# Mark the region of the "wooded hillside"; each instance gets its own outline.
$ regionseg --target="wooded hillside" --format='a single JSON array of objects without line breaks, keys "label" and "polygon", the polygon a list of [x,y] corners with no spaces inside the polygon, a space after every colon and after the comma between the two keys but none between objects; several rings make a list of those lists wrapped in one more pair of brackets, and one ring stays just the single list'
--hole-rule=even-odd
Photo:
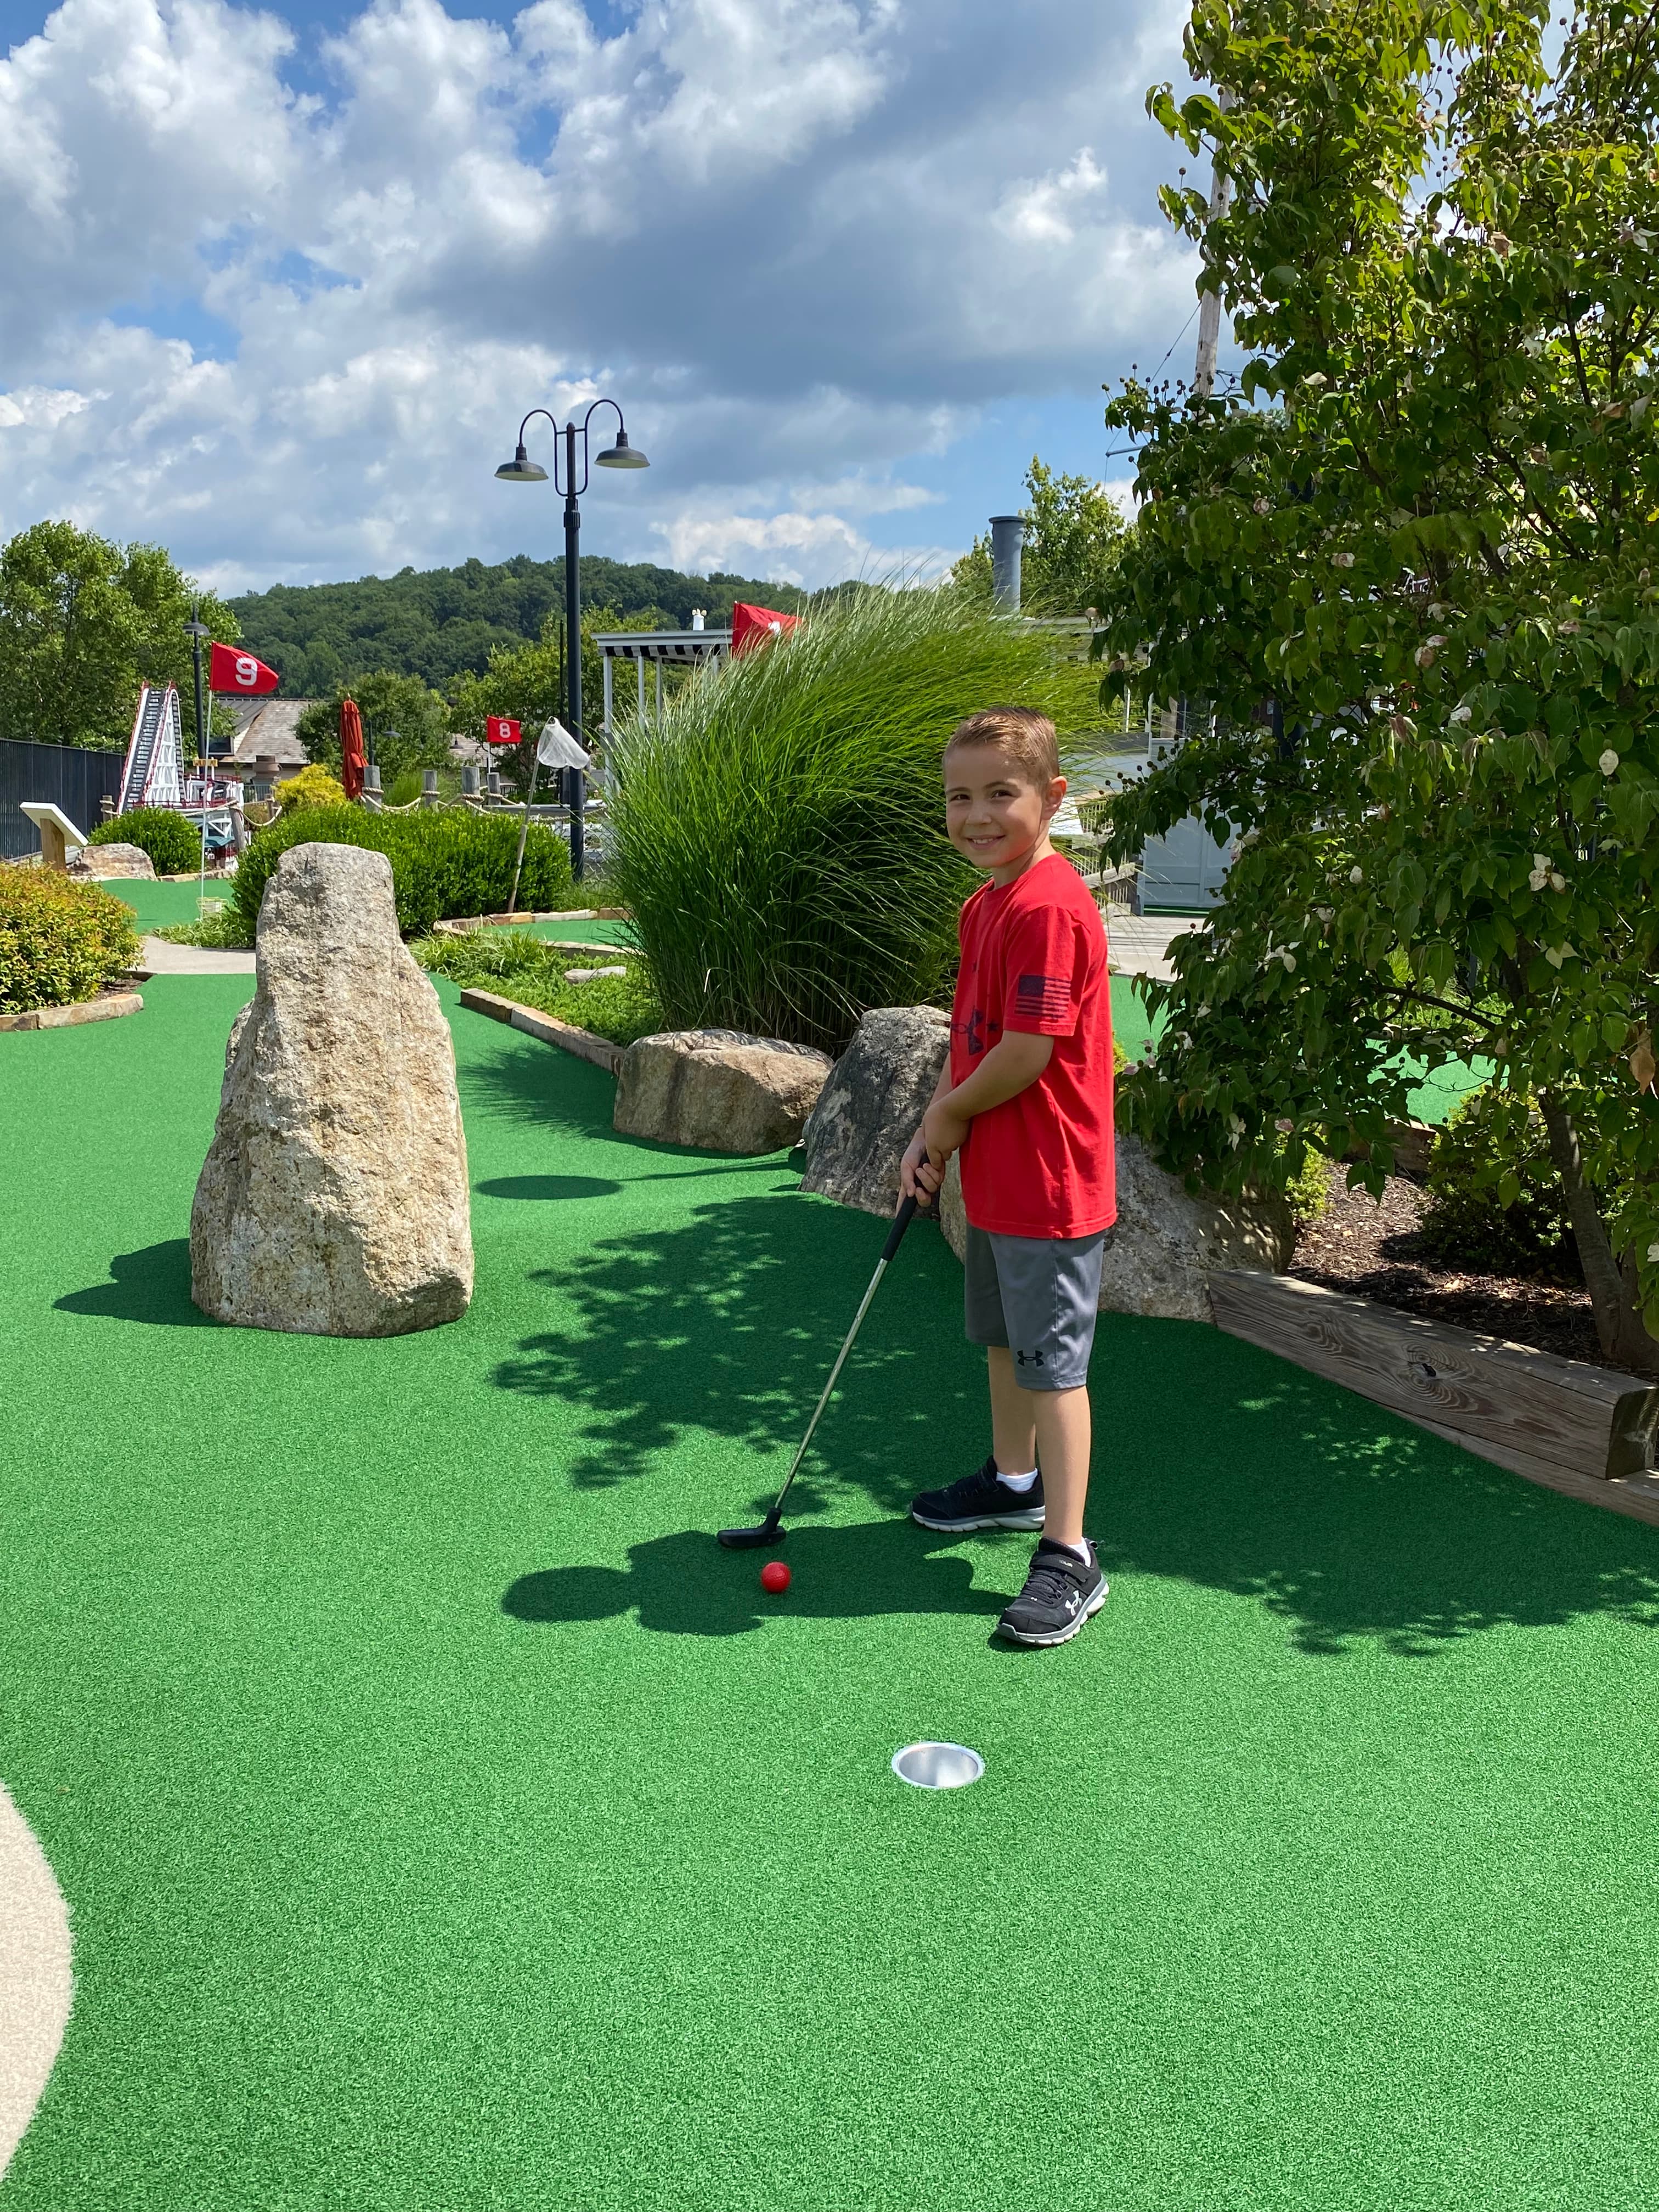
[{"label": "wooded hillside", "polygon": [[[279,586],[229,601],[240,625],[241,642],[281,672],[285,696],[326,696],[338,681],[370,669],[416,675],[437,688],[461,672],[483,672],[492,647],[516,647],[538,637],[546,616],[563,604],[563,559],[543,562],[520,556],[492,567],[474,557],[458,567],[308,586]],[[663,609],[678,625],[689,626],[694,606],[706,610],[710,628],[723,625],[735,600],[751,600],[791,612],[804,605],[806,595],[794,586],[723,574],[697,577],[649,563],[626,564],[586,556],[580,563],[583,604],[608,605],[623,615],[653,607]]]}]

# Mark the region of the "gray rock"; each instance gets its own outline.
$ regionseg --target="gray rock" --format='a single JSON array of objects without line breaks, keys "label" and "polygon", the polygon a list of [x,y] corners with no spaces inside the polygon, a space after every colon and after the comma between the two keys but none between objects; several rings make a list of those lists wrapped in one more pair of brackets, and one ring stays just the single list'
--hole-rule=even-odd
[{"label": "gray rock", "polygon": [[949,1046],[949,1017],[939,1009],[915,1006],[878,1009],[866,1012],[852,1042],[829,1077],[803,1135],[807,1157],[802,1188],[876,1214],[891,1214],[897,1201],[899,1163],[932,1098]]},{"label": "gray rock", "polygon": [[[1159,1168],[1138,1137],[1119,1131],[1116,1139],[1118,1223],[1103,1266],[1100,1309],[1143,1316],[1212,1322],[1212,1316],[1206,1278],[1210,1269],[1246,1268],[1282,1273],[1289,1263],[1293,1239],[1292,1218],[1283,1198],[1265,1194],[1246,1200],[1189,1194],[1178,1179]],[[957,1160],[951,1160],[941,1200],[941,1227],[959,1259],[964,1251],[966,1226]]]},{"label": "gray rock", "polygon": [[218,1122],[196,1192],[191,1222],[192,1297],[202,1310],[226,1322],[289,1332],[360,1337],[399,1334],[448,1322],[466,1310],[473,1283],[468,1173],[450,1032],[432,987],[398,938],[390,865],[383,854],[354,848],[307,842],[285,852],[265,889],[258,928],[256,994],[231,1030]]},{"label": "gray rock", "polygon": [[121,841],[82,847],[70,865],[70,872],[96,878],[155,878],[155,869],[150,856],[139,847]]},{"label": "gray rock", "polygon": [[637,1041],[624,1050],[618,1070],[613,1125],[618,1132],[663,1142],[739,1155],[763,1154],[795,1145],[830,1071],[829,1057],[810,1048],[728,1030],[710,1029],[657,1034]]},{"label": "gray rock", "polygon": [[1189,1195],[1180,1181],[1158,1166],[1138,1137],[1121,1132],[1117,1137],[1118,1227],[1103,1267],[1101,1309],[1146,1316],[1212,1322],[1212,1316],[1206,1279],[1210,1269],[1248,1268],[1282,1273],[1291,1256],[1294,1224],[1283,1197],[1264,1194],[1251,1199],[1223,1199],[1212,1194]]}]

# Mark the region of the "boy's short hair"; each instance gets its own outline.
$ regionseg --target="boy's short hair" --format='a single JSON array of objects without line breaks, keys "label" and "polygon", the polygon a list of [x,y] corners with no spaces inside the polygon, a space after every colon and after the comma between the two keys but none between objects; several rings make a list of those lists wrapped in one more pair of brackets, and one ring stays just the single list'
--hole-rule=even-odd
[{"label": "boy's short hair", "polygon": [[946,758],[951,750],[971,745],[994,745],[1006,754],[1036,787],[1043,790],[1061,774],[1054,724],[1047,715],[1017,707],[996,707],[973,714],[957,726],[944,749]]}]

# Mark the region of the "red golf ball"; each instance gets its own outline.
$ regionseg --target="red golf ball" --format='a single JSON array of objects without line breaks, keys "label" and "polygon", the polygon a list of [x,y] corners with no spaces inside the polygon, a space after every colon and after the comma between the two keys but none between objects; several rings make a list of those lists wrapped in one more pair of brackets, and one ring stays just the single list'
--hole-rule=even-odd
[{"label": "red golf ball", "polygon": [[770,1560],[763,1566],[760,1576],[761,1585],[769,1593],[780,1594],[787,1589],[792,1580],[790,1567],[781,1560]]}]

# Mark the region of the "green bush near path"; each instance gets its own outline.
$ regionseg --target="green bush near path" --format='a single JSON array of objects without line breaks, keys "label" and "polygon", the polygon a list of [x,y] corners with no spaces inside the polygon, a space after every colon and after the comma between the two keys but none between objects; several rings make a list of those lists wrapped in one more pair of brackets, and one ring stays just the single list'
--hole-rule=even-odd
[{"label": "green bush near path", "polygon": [[[251,943],[266,883],[283,853],[298,842],[313,842],[348,844],[385,853],[392,866],[399,928],[405,936],[424,934],[438,919],[460,918],[502,910],[509,898],[521,824],[518,816],[445,808],[409,815],[388,815],[348,805],[299,807],[258,833],[241,859],[235,881],[234,908]],[[552,831],[532,823],[527,837],[518,895],[521,908],[546,909],[569,893],[572,881],[568,848]]]},{"label": "green bush near path", "polygon": [[43,868],[0,868],[0,1012],[15,1013],[89,1000],[137,958],[140,948],[130,908],[102,890]]},{"label": "green bush near path", "polygon": [[94,846],[114,842],[130,843],[148,854],[158,875],[183,873],[198,869],[201,860],[200,828],[180,813],[168,808],[144,807],[113,817],[90,833],[88,843]]},{"label": "green bush near path", "polygon": [[975,879],[944,836],[939,757],[952,726],[970,712],[1012,702],[1051,713],[1063,733],[1091,725],[1094,690],[1082,670],[1061,659],[1052,634],[1000,617],[969,593],[949,589],[857,592],[814,614],[802,629],[687,684],[662,717],[624,724],[612,744],[610,881],[632,915],[669,1027],[724,1026],[841,1050],[868,1007],[928,1001],[942,990],[954,951],[957,911]]}]

